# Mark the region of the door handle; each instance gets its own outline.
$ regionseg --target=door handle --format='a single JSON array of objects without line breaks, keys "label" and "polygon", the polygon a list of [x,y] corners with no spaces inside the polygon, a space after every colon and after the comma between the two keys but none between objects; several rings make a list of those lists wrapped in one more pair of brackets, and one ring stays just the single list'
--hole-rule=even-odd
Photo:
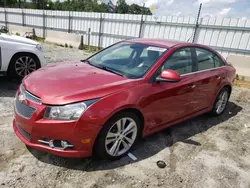
[{"label": "door handle", "polygon": [[216,79],[219,80],[221,79],[221,76],[216,76]]},{"label": "door handle", "polygon": [[196,86],[197,85],[193,84],[189,86],[190,89],[194,89]]}]

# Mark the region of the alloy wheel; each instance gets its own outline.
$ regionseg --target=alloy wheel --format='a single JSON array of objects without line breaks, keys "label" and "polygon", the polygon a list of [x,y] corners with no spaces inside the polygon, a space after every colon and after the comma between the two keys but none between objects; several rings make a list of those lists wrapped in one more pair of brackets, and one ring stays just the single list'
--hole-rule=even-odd
[{"label": "alloy wheel", "polygon": [[216,104],[216,112],[217,114],[221,114],[224,110],[227,104],[228,100],[228,96],[229,96],[227,91],[226,90],[220,94],[219,99]]},{"label": "alloy wheel", "polygon": [[124,117],[115,122],[111,127],[106,136],[105,143],[105,148],[107,153],[112,156],[120,156],[127,152],[132,146],[134,143],[136,139],[137,135],[137,131],[138,131],[136,123],[133,119],[128,117]]},{"label": "alloy wheel", "polygon": [[18,75],[22,77],[24,77],[37,69],[37,65],[35,61],[31,57],[27,56],[23,56],[19,58],[18,58],[15,64],[15,70]]}]

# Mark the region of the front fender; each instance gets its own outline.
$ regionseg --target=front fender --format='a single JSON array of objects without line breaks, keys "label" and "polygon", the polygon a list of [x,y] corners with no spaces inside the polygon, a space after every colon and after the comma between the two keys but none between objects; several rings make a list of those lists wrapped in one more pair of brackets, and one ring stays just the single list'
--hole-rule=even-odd
[{"label": "front fender", "polygon": [[15,54],[23,52],[26,53],[30,53],[35,54],[38,58],[40,52],[36,47],[35,45],[31,45],[18,43],[7,41],[1,40],[0,43],[1,47],[2,59],[2,64],[1,71],[7,71],[9,66],[9,64],[12,58]]},{"label": "front fender", "polygon": [[81,118],[81,119],[90,123],[101,125],[104,125],[108,119],[109,119],[115,114],[120,111],[131,108],[136,109],[141,112],[142,112],[142,110],[138,104],[138,101],[134,100],[137,98],[132,91],[133,90],[126,89],[128,90],[123,90],[117,93],[112,94],[101,99],[92,105],[91,105],[87,111],[86,110]]}]

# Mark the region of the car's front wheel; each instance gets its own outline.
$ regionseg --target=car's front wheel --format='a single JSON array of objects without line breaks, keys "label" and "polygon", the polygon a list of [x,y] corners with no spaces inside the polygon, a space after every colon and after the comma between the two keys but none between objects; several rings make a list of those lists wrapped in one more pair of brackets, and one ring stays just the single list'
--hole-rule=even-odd
[{"label": "car's front wheel", "polygon": [[28,53],[21,53],[14,55],[12,59],[11,60],[8,73],[9,73],[9,76],[13,78],[23,78],[27,75],[36,70],[40,67],[39,65],[39,61],[35,55]]},{"label": "car's front wheel", "polygon": [[212,112],[212,116],[213,115],[217,116],[222,114],[225,110],[226,106],[227,106],[230,94],[229,89],[225,87],[219,92],[219,94],[217,96],[213,106]]},{"label": "car's front wheel", "polygon": [[112,118],[105,124],[98,137],[95,144],[94,149],[95,154],[100,158],[105,159],[117,159],[127,154],[132,147],[136,142],[140,134],[140,121],[138,117],[133,113],[129,112],[124,112],[116,115]]}]

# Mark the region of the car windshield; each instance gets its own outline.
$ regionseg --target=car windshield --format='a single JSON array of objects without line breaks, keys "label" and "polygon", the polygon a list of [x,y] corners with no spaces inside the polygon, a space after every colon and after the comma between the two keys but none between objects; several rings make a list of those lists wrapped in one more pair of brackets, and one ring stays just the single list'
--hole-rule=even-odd
[{"label": "car windshield", "polygon": [[143,77],[148,70],[154,65],[157,60],[167,49],[161,47],[138,43],[126,42],[120,42],[98,53],[86,60],[86,62],[92,65],[97,67],[131,79],[135,79]]}]

